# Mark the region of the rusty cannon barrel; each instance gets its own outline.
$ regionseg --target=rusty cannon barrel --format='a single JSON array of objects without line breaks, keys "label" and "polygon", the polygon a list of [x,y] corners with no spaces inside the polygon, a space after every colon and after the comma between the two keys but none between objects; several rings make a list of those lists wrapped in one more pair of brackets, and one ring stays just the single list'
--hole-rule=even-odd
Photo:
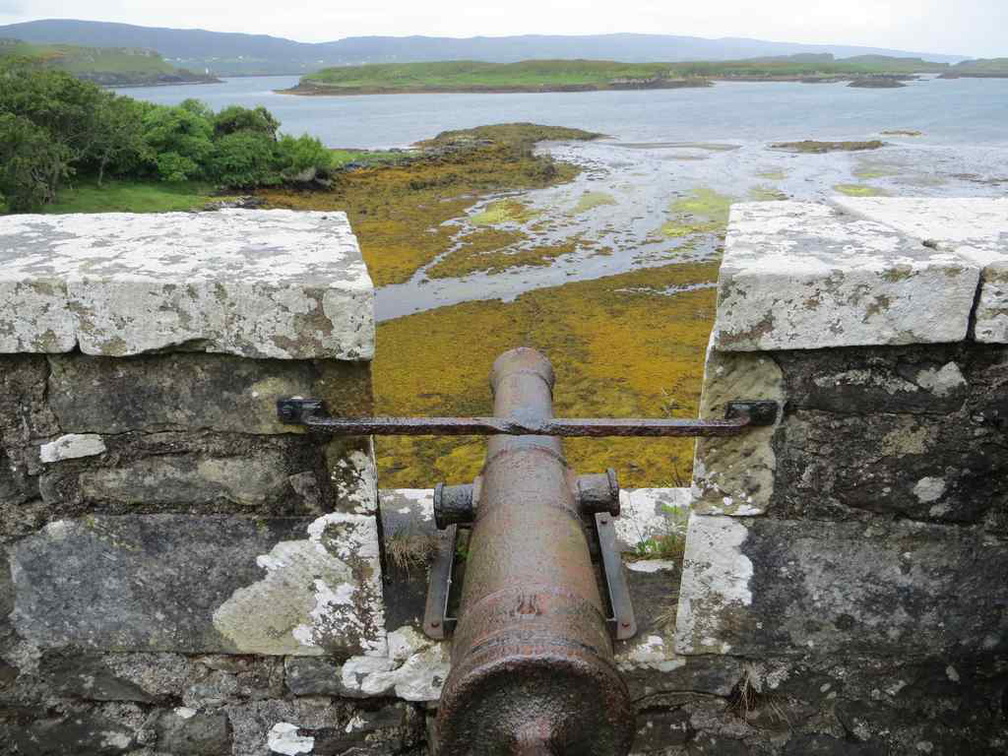
[{"label": "rusty cannon barrel", "polygon": [[[441,756],[621,756],[629,751],[634,728],[631,700],[614,663],[610,629],[617,640],[632,637],[637,629],[612,521],[619,513],[619,490],[615,472],[576,476],[564,460],[560,437],[729,436],[777,423],[780,407],[769,399],[727,401],[724,419],[622,418],[553,418],[552,411],[553,370],[548,360],[535,350],[520,348],[505,353],[495,362],[491,376],[495,414],[491,417],[330,417],[319,399],[282,396],[275,402],[279,421],[337,435],[490,435],[484,470],[473,484],[435,487],[434,516],[442,535],[431,568],[423,631],[439,641],[454,633],[451,671],[442,693],[437,723]],[[470,528],[466,566],[457,617],[448,617],[458,528]],[[601,565],[597,575],[591,557],[596,551]],[[608,610],[599,591],[600,578],[608,598]]]},{"label": "rusty cannon barrel", "polygon": [[[626,686],[614,663],[612,641],[586,534],[588,516],[603,510],[618,514],[618,488],[613,474],[578,478],[568,467],[559,438],[540,435],[497,435],[490,437],[483,472],[472,487],[454,487],[456,496],[442,495],[453,522],[472,520],[466,567],[452,649],[452,668],[442,694],[438,717],[439,753],[445,756],[513,756],[537,754],[560,756],[613,756],[628,752],[633,736],[633,710]],[[508,351],[496,360],[491,377],[495,417],[514,418],[531,427],[552,417],[553,370],[548,360],[533,349],[521,348]],[[459,491],[472,497],[467,506],[459,503]]]}]

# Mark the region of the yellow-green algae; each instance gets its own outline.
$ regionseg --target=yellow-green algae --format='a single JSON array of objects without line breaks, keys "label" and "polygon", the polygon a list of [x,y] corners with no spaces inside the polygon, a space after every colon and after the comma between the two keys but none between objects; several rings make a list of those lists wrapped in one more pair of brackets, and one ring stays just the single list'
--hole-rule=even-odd
[{"label": "yellow-green algae", "polygon": [[865,184],[845,184],[841,183],[833,186],[834,191],[847,196],[858,197],[886,196],[886,192],[880,188]]},{"label": "yellow-green algae", "polygon": [[693,189],[689,196],[680,198],[671,203],[670,208],[671,219],[660,227],[660,232],[664,237],[676,238],[698,233],[724,232],[727,226],[729,211],[733,198],[719,193],[707,187],[700,186]]},{"label": "yellow-green algae", "polygon": [[533,210],[523,203],[513,199],[493,201],[485,207],[482,211],[470,217],[469,222],[476,226],[493,226],[505,224],[523,224],[539,216],[541,211]]},{"label": "yellow-green algae", "polygon": [[528,247],[497,248],[483,251],[471,248],[467,245],[454,250],[425,271],[430,278],[460,277],[474,272],[497,273],[522,266],[548,266],[558,257],[575,252],[578,246],[576,239],[571,239],[564,242]]},{"label": "yellow-green algae", "polygon": [[[557,370],[556,413],[561,416],[663,416],[673,396],[681,417],[695,416],[703,368],[703,358],[714,313],[715,290],[706,288],[669,295],[662,292],[669,287],[711,282],[717,277],[717,263],[670,265],[530,292],[511,303],[496,301],[470,302],[379,323],[374,371],[376,413],[396,415],[475,415],[489,413],[492,402],[486,377],[497,354],[518,345],[534,346],[548,355]],[[377,448],[381,485],[388,487],[428,487],[439,481],[471,481],[483,462],[485,438],[379,438]],[[625,486],[657,485],[691,466],[693,443],[690,439],[577,439],[564,442],[568,458],[578,471],[617,469]]]},{"label": "yellow-green algae", "polygon": [[759,172],[755,176],[768,180],[775,181],[780,181],[786,179],[788,175],[788,172],[783,170],[769,170],[765,171]]},{"label": "yellow-green algae", "polygon": [[851,174],[856,178],[862,180],[890,177],[899,175],[900,169],[898,165],[887,163],[882,161],[866,160],[862,160],[857,165]]},{"label": "yellow-green algae", "polygon": [[778,189],[779,188],[763,185],[757,185],[749,189],[749,198],[755,201],[779,201],[788,199],[788,195]]},{"label": "yellow-green algae", "polygon": [[615,198],[609,193],[597,191],[591,192],[585,191],[579,198],[577,202],[570,212],[573,215],[578,215],[584,213],[601,206],[612,205],[616,204]]}]

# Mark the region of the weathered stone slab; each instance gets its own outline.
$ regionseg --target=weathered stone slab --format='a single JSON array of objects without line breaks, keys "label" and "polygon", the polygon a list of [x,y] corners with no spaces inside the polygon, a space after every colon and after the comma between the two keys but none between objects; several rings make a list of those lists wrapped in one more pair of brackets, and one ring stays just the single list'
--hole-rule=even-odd
[{"label": "weathered stone slab", "polygon": [[78,345],[85,354],[121,356],[179,347],[259,358],[369,360],[374,352],[373,288],[345,213],[227,210],[212,213],[112,214],[45,216],[20,215],[0,219],[0,352],[68,352]]},{"label": "weathered stone slab", "polygon": [[752,658],[837,655],[909,659],[962,654],[1004,653],[1008,645],[1008,584],[991,576],[1008,574],[1008,544],[974,530],[901,521],[870,524],[695,516],[690,521],[679,604],[675,647],[682,654],[729,654]]},{"label": "weathered stone slab", "polygon": [[836,200],[837,205],[861,217],[882,223],[939,249],[952,251],[982,268],[982,281],[975,314],[974,335],[977,341],[993,343],[1008,343],[1008,197],[995,198],[841,198]]},{"label": "weathered stone slab", "polygon": [[149,650],[191,653],[241,653],[309,655],[327,653],[345,656],[386,652],[376,521],[371,515],[332,513],[316,519],[258,519],[230,516],[149,515],[145,516],[99,516],[55,522],[10,548],[15,597],[13,624],[22,637],[44,648],[68,644],[111,651]]},{"label": "weathered stone slab", "polygon": [[51,357],[48,399],[64,432],[117,434],[133,430],[212,430],[262,434],[300,432],[299,428],[278,422],[275,401],[284,396],[306,396],[323,400],[333,415],[368,415],[372,409],[372,391],[369,364],[323,360],[250,360],[232,356],[179,353],[118,359],[72,355]]},{"label": "weathered stone slab", "polygon": [[712,336],[713,348],[724,351],[746,351],[962,341],[966,336],[982,266],[950,251],[930,248],[884,224],[847,215],[829,206],[790,201],[769,203],[745,203],[733,205],[720,277],[718,312]]},{"label": "weathered stone slab", "polygon": [[58,435],[60,430],[47,402],[47,379],[49,370],[46,358],[40,355],[0,355],[0,443],[9,447],[24,446]]},{"label": "weathered stone slab", "polygon": [[176,512],[210,514],[251,514],[274,517],[315,516],[334,510],[363,514],[375,512],[375,474],[367,440],[360,439],[336,439],[323,449],[309,435],[256,435],[164,431],[151,433],[135,432],[106,435],[107,451],[100,456],[83,457],[46,465],[37,481],[36,492],[46,503],[49,519],[66,519],[88,514],[147,514]]},{"label": "weathered stone slab", "polygon": [[848,414],[871,415],[882,413],[942,414],[954,413],[961,409],[971,390],[981,390],[980,386],[970,386],[978,380],[970,374],[969,357],[964,345],[871,348],[851,348],[817,351],[800,350],[775,353],[773,358],[783,369],[788,407]]}]

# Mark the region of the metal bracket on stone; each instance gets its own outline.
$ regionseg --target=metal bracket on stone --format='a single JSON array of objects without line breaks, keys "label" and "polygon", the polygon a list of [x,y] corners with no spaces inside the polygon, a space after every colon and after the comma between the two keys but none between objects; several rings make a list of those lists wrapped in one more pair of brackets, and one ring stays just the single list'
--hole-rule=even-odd
[{"label": "metal bracket on stone", "polygon": [[413,418],[391,417],[361,417],[333,418],[327,414],[320,400],[293,397],[277,400],[277,414],[281,422],[337,435],[395,435],[408,436],[439,435],[490,435],[572,437],[618,437],[731,436],[740,434],[749,428],[771,426],[776,422],[779,412],[778,402],[770,400],[739,400],[728,402],[724,420],[692,420],[653,418],[560,418],[474,417],[470,418],[448,417]]}]

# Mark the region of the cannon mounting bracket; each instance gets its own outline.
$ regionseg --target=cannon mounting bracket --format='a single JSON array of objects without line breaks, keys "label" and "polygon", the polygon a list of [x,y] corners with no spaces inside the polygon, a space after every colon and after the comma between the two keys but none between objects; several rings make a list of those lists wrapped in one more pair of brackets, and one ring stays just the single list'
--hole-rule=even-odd
[{"label": "cannon mounting bracket", "polygon": [[[593,514],[593,522],[601,559],[601,569],[612,614],[606,619],[614,640],[627,640],[637,633],[637,625],[611,515],[605,512]],[[463,525],[452,524],[437,532],[437,547],[429,568],[429,583],[423,622],[423,631],[429,637],[436,640],[450,638],[458,619],[449,615],[449,604],[456,558],[459,530]]]}]

